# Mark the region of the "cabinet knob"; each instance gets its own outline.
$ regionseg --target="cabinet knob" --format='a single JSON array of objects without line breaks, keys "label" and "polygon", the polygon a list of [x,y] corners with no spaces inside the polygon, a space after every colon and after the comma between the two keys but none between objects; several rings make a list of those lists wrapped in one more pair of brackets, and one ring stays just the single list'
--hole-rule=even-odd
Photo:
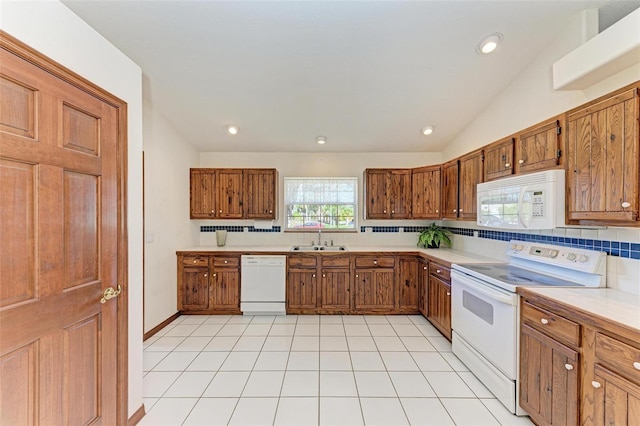
[{"label": "cabinet knob", "polygon": [[540,320],[542,324],[547,325],[549,322],[549,320],[545,318],[543,318]]},{"label": "cabinet knob", "polygon": [[390,212],[393,214],[396,212],[393,210]]},{"label": "cabinet knob", "polygon": [[638,370],[640,370],[640,362],[634,362],[633,365],[634,368]]},{"label": "cabinet knob", "polygon": [[627,208],[631,206],[632,205],[628,202],[622,202],[621,206],[624,208]]},{"label": "cabinet knob", "polygon": [[211,213],[215,213],[215,210],[211,210]]},{"label": "cabinet knob", "polygon": [[457,211],[457,209],[455,209],[454,208],[453,213],[456,213]]},{"label": "cabinet knob", "polygon": [[209,275],[206,273],[205,272],[204,277],[207,277]]},{"label": "cabinet knob", "polygon": [[425,270],[427,270],[427,267],[425,266],[422,268]]},{"label": "cabinet knob", "polygon": [[194,260],[193,262],[194,264],[197,263],[197,260]]},{"label": "cabinet knob", "polygon": [[377,259],[376,261],[375,259],[373,263],[377,265]]},{"label": "cabinet knob", "polygon": [[216,277],[218,275],[215,273],[214,272],[213,277]]},{"label": "cabinet knob", "polygon": [[440,274],[441,272],[441,270],[440,269],[436,269],[436,273]]},{"label": "cabinet knob", "polygon": [[222,210],[219,210],[219,213],[222,213]]},{"label": "cabinet knob", "polygon": [[566,370],[570,370],[569,371],[573,370],[574,366],[573,368],[573,365],[567,363],[566,365],[565,363],[565,365]]},{"label": "cabinet knob", "polygon": [[505,163],[505,168],[508,168],[512,165],[510,163]]},{"label": "cabinet knob", "polygon": [[449,292],[446,293],[448,297],[449,296],[452,294]]},{"label": "cabinet knob", "polygon": [[524,164],[525,160],[522,159],[517,162],[520,164]]},{"label": "cabinet knob", "polygon": [[358,278],[359,276],[359,274],[356,274],[355,277]]},{"label": "cabinet knob", "polygon": [[437,213],[439,213],[439,210],[434,211]]},{"label": "cabinet knob", "polygon": [[274,212],[271,210],[269,210],[270,215],[272,213]]},{"label": "cabinet knob", "polygon": [[462,213],[463,211],[463,209],[459,209],[459,212]]},{"label": "cabinet knob", "polygon": [[601,384],[600,383],[596,381],[592,381],[591,383],[594,388],[600,388],[601,386]]},{"label": "cabinet knob", "polygon": [[316,274],[312,274],[312,277],[315,278],[316,276]]},{"label": "cabinet knob", "polygon": [[226,264],[229,262],[226,260],[223,262]]},{"label": "cabinet knob", "polygon": [[382,212],[386,214],[388,212],[385,210]]}]

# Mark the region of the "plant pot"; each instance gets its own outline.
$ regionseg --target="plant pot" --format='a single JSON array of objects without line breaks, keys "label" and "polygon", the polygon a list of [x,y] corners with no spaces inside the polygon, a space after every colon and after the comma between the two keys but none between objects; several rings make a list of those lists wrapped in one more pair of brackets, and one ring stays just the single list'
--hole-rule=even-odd
[{"label": "plant pot", "polygon": [[432,243],[428,244],[427,248],[434,249],[438,249],[440,247],[440,243],[439,242],[437,243]]}]

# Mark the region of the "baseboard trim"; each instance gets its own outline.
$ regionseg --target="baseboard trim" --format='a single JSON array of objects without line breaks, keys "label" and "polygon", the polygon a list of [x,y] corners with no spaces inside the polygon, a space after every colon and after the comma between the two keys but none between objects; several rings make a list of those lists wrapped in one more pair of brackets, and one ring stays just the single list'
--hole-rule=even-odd
[{"label": "baseboard trim", "polygon": [[165,320],[149,331],[143,334],[143,341],[145,341],[154,335],[158,332],[176,319],[180,316],[181,316],[180,312],[177,312]]},{"label": "baseboard trim", "polygon": [[134,426],[138,424],[146,414],[145,411],[144,404],[142,404],[136,411],[128,420],[128,426]]}]

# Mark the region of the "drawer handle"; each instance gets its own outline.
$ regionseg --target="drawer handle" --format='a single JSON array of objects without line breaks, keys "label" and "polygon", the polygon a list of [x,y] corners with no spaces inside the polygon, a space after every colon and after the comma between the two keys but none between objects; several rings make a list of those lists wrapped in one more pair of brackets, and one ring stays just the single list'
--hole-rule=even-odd
[{"label": "drawer handle", "polygon": [[543,318],[539,321],[541,321],[541,323],[545,325],[549,324],[549,320],[545,318]]},{"label": "drawer handle", "polygon": [[226,264],[229,262],[226,260],[223,262]]},{"label": "drawer handle", "polygon": [[197,263],[197,260],[194,260],[193,262],[194,264]]},{"label": "drawer handle", "polygon": [[373,263],[377,265],[377,260],[374,260]]},{"label": "drawer handle", "polygon": [[601,384],[600,383],[596,381],[592,381],[591,383],[594,388],[600,388],[601,386]]},{"label": "drawer handle", "polygon": [[570,370],[569,371],[573,370],[574,366],[573,368],[573,365],[567,363],[566,365],[565,363],[565,365],[566,370]]},{"label": "drawer handle", "polygon": [[633,365],[634,368],[638,370],[640,370],[640,362],[634,362]]}]

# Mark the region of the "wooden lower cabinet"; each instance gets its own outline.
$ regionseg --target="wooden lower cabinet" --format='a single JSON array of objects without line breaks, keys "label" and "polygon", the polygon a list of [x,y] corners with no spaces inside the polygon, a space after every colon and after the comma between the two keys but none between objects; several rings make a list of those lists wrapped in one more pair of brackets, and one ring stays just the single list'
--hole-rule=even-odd
[{"label": "wooden lower cabinet", "polygon": [[401,313],[418,313],[418,259],[415,257],[399,257],[399,276],[397,286],[397,310]]},{"label": "wooden lower cabinet", "polygon": [[341,312],[348,311],[351,305],[350,286],[350,269],[348,268],[332,268],[322,269],[321,278],[321,294],[320,307],[326,311],[337,311]]},{"label": "wooden lower cabinet", "polygon": [[594,368],[594,380],[591,386],[598,385],[594,392],[593,417],[591,424],[600,425],[623,425],[636,426],[640,425],[640,385],[636,384],[613,372],[597,363]]},{"label": "wooden lower cabinet", "polygon": [[287,310],[315,310],[317,307],[317,271],[314,269],[289,269],[287,276]]},{"label": "wooden lower cabinet", "polygon": [[418,293],[417,298],[418,306],[418,310],[423,316],[427,317],[428,313],[428,299],[427,295],[429,272],[429,261],[425,259],[421,258],[418,261],[418,281],[417,289]]},{"label": "wooden lower cabinet", "polygon": [[209,306],[209,267],[185,266],[182,271],[181,278],[181,285],[179,285],[178,306],[178,310],[183,312],[195,310],[206,310]]},{"label": "wooden lower cabinet", "polygon": [[580,367],[578,352],[539,332],[527,325],[522,325],[520,347],[520,375],[521,379],[520,394],[520,404],[529,414],[534,422],[539,425],[578,425],[578,412]]},{"label": "wooden lower cabinet", "polygon": [[383,268],[377,269],[355,269],[354,284],[354,307],[356,311],[375,311],[392,312],[395,306],[394,297],[394,286],[395,276],[394,269]]},{"label": "wooden lower cabinet", "polygon": [[428,313],[427,317],[434,326],[449,340],[451,340],[451,284],[435,276],[431,275],[429,277],[427,299],[428,297]]},{"label": "wooden lower cabinet", "polygon": [[[237,257],[231,259],[227,258],[222,259],[216,258],[211,259],[214,265],[210,266],[211,273],[210,284],[210,308],[212,311],[233,312],[240,313],[240,281],[239,258]],[[215,266],[220,260],[234,263],[228,266]]]}]

